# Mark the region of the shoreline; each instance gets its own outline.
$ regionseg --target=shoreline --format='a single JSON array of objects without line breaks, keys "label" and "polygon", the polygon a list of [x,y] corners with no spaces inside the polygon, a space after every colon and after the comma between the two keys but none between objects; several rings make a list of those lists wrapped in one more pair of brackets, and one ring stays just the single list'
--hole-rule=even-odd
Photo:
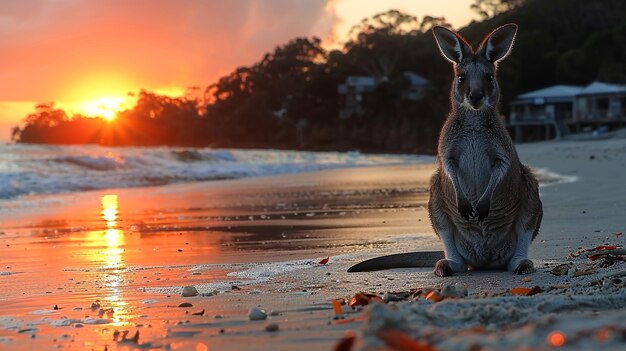
[{"label": "shoreline", "polygon": [[[523,163],[578,180],[541,187],[545,214],[540,234],[531,247],[531,256],[539,272],[524,277],[498,271],[470,272],[437,279],[430,269],[399,269],[367,273],[346,273],[346,268],[358,261],[383,254],[442,248],[431,228],[426,209],[428,182],[434,168],[433,164],[340,169],[300,174],[133,189],[114,189],[71,194],[27,197],[0,213],[0,254],[3,258],[0,277],[5,293],[0,298],[0,348],[25,349],[70,344],[97,349],[149,348],[176,347],[183,349],[212,348],[230,350],[248,348],[251,341],[266,350],[331,349],[349,330],[357,333],[356,349],[367,349],[380,344],[374,321],[386,311],[365,307],[365,312],[346,313],[344,322],[336,322],[331,300],[349,298],[360,291],[374,293],[399,292],[460,283],[470,291],[467,299],[445,300],[436,305],[420,296],[415,302],[395,302],[398,319],[418,318],[408,312],[432,308],[469,308],[479,300],[494,306],[508,300],[514,310],[525,311],[518,299],[548,303],[551,298],[595,292],[608,299],[622,299],[625,289],[615,286],[599,290],[590,285],[605,274],[626,269],[621,261],[609,267],[589,266],[587,260],[567,258],[580,247],[594,247],[605,243],[623,245],[625,207],[620,205],[626,193],[621,184],[620,170],[626,169],[626,138],[589,142],[566,141],[519,145],[518,150]],[[554,315],[557,324],[548,324],[546,312],[538,311],[523,325],[550,325],[543,329],[522,328],[517,338],[532,340],[532,347],[546,346],[544,331],[556,326],[568,334],[576,329],[566,310]],[[467,340],[453,338],[446,344],[438,338],[427,339],[420,330],[408,328],[404,332],[447,349],[467,349]],[[569,262],[580,270],[592,268],[596,271],[580,277],[556,276],[549,272],[557,265]],[[547,292],[529,297],[505,297],[509,288],[540,286]],[[507,348],[512,339],[499,334],[499,328],[475,335],[474,342],[496,335],[504,341],[488,344],[493,348]],[[593,315],[598,330],[621,318],[608,304],[606,315]],[[249,321],[248,308],[255,307],[281,312],[262,321]],[[137,330],[141,332],[137,343],[113,339],[114,331],[128,330],[130,338]],[[433,325],[429,331],[445,339],[455,334],[446,327]],[[202,296],[180,297],[183,286],[194,285]],[[570,347],[581,350],[590,345],[586,339]],[[277,323],[279,332],[265,331],[267,323]],[[604,343],[593,343],[610,349],[618,336]],[[90,306],[97,301],[101,306],[93,311]],[[547,289],[568,284],[568,289]],[[187,301],[192,307],[176,307]],[[318,263],[329,256],[328,264]]]}]

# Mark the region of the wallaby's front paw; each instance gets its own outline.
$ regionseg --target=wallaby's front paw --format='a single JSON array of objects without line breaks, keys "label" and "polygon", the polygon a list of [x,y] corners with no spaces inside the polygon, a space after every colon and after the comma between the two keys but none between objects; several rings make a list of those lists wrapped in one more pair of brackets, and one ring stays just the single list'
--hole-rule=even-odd
[{"label": "wallaby's front paw", "polygon": [[529,274],[535,272],[535,270],[533,262],[529,259],[524,259],[519,262],[519,263],[516,268],[515,267],[514,273],[520,275]]},{"label": "wallaby's front paw", "polygon": [[473,212],[472,206],[471,205],[467,199],[463,198],[459,198],[458,201],[458,210],[461,216],[468,221]]}]

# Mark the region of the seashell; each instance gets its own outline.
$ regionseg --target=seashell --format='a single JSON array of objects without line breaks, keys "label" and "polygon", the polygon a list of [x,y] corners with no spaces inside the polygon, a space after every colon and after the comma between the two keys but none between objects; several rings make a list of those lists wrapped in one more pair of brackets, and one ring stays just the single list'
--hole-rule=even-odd
[{"label": "seashell", "polygon": [[191,297],[199,295],[198,291],[197,290],[194,286],[185,286],[181,294],[182,297]]},{"label": "seashell", "polygon": [[248,316],[250,320],[263,320],[267,319],[267,315],[265,311],[260,309],[256,307],[251,307],[248,312]]}]

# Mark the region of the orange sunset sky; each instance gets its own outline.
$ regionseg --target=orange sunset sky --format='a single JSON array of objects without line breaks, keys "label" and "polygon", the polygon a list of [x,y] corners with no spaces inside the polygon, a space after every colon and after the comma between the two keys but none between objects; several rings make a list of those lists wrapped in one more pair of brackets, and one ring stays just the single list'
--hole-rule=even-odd
[{"label": "orange sunset sky", "polygon": [[399,9],[421,18],[425,15],[444,16],[457,29],[477,17],[469,8],[473,0],[249,0],[216,1],[175,0],[58,0],[0,1],[0,141],[9,141],[11,127],[17,125],[37,103],[54,101],[67,110],[78,113],[107,115],[129,103],[127,93],[144,89],[170,95],[180,95],[189,86],[205,87],[238,66],[251,64],[261,59],[263,54],[297,36],[317,36],[329,43],[334,39],[341,42],[351,27],[364,18],[392,8]]}]

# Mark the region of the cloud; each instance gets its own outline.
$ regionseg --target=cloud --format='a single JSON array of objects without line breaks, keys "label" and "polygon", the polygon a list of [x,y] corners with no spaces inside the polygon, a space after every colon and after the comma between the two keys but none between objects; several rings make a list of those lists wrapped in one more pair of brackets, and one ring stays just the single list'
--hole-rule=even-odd
[{"label": "cloud", "polygon": [[104,94],[113,87],[130,91],[142,88],[152,89],[193,85],[208,85],[237,66],[250,64],[260,59],[264,53],[294,37],[316,35],[324,37],[331,34],[337,18],[326,0],[306,0],[302,1],[276,0],[269,1],[251,0],[217,1],[171,0],[74,0],[58,1],[25,0],[0,2],[0,101],[67,101],[90,95]]}]

